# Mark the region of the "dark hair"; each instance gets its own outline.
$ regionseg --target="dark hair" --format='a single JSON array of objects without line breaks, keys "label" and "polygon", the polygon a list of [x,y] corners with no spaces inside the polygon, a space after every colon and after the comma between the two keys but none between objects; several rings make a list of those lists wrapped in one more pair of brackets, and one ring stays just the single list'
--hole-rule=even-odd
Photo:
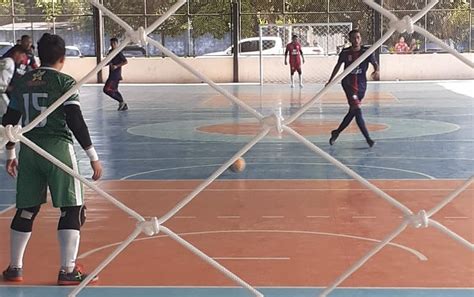
[{"label": "dark hair", "polygon": [[292,40],[294,38],[298,38],[298,35],[294,34],[292,36]]},{"label": "dark hair", "polygon": [[110,43],[111,43],[115,42],[118,43],[118,39],[115,37],[114,37],[110,39]]},{"label": "dark hair", "polygon": [[42,65],[49,65],[49,66],[53,65],[65,56],[65,43],[63,39],[58,35],[53,35],[45,32],[38,42],[38,54]]},{"label": "dark hair", "polygon": [[28,38],[32,38],[28,35],[22,35],[21,38],[21,40],[24,40]]},{"label": "dark hair", "polygon": [[359,33],[360,35],[360,33],[359,29],[355,29],[351,30],[348,34],[349,38],[353,36],[353,35]]},{"label": "dark hair", "polygon": [[17,53],[20,54],[25,54],[28,52],[20,45],[16,45],[12,47],[10,51],[10,56],[12,56]]}]

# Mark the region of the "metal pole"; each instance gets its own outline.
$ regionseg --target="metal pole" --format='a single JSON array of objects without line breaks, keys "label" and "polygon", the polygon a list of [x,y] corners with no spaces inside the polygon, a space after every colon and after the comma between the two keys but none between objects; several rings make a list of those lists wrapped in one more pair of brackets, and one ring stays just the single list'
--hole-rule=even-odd
[{"label": "metal pole", "polygon": [[240,21],[240,4],[239,0],[233,0],[231,5],[232,15],[232,20],[233,48],[233,82],[239,82],[239,65],[238,61],[239,49],[239,43]]},{"label": "metal pole", "polygon": [[[374,20],[373,31],[374,37],[373,35],[373,40],[377,40],[381,38],[383,34],[382,31],[382,16],[380,12],[373,10],[374,14]],[[380,67],[380,58],[381,48],[377,48],[375,52],[375,57]],[[375,0],[376,3],[383,7],[383,0]]]},{"label": "metal pole", "polygon": [[[102,12],[94,6],[93,7],[93,19],[94,31],[95,51],[96,61],[98,65],[101,62],[103,53],[103,19]],[[98,71],[96,78],[98,83],[102,83],[103,82],[102,71]]]},{"label": "metal pole", "polygon": [[260,68],[259,66],[260,78],[260,84],[262,87],[264,79],[263,78],[263,70],[264,72],[263,65],[263,46],[262,33],[263,35],[262,25],[259,25],[259,62]]}]

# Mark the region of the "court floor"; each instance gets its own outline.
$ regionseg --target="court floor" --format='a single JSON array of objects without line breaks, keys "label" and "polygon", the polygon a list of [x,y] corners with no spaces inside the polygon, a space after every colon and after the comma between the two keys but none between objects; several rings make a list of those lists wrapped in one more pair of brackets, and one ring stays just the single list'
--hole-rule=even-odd
[{"label": "court floor", "polygon": [[[290,136],[272,133],[244,155],[248,167],[241,173],[227,171],[165,225],[267,296],[315,296],[403,221],[402,213]],[[130,109],[125,112],[116,112],[116,103],[101,93],[101,86],[91,85],[81,88],[82,109],[105,170],[105,176],[97,185],[146,218],[164,215],[256,135],[261,130],[258,121],[206,85],[123,85],[121,89]],[[335,87],[291,126],[309,140],[415,212],[433,207],[474,174],[474,102],[472,81],[439,82],[399,82],[370,84],[362,109],[376,146],[369,148],[354,124],[340,136],[333,147],[328,142],[330,131],[335,129],[348,109],[340,86]],[[436,230],[409,228],[328,296],[474,296],[474,255],[468,249]],[[84,290],[79,296],[251,296],[250,292],[241,288],[164,234],[151,237],[141,236],[101,273],[99,283]],[[54,287],[59,256],[55,230],[59,213],[50,206],[44,206],[35,223],[34,232],[25,257],[25,283],[15,285],[0,281],[0,296],[66,296],[72,288]],[[82,233],[79,261],[91,271],[129,235],[135,227],[135,220],[92,191],[87,189],[88,219]],[[281,85],[223,85],[227,90],[263,114],[281,113],[285,119],[315,95],[322,85],[307,85],[302,89]],[[473,243],[474,188],[472,186],[436,215],[435,219]],[[15,183],[2,169],[0,178],[0,267],[7,267],[9,258],[9,225],[13,213]],[[76,147],[82,174],[91,176],[86,155]]]}]

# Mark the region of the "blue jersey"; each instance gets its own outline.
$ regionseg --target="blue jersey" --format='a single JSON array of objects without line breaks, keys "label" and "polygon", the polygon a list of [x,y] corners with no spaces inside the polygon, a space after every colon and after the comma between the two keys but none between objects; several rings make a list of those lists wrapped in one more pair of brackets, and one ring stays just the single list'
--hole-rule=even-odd
[{"label": "blue jersey", "polygon": [[[108,79],[116,81],[122,80],[122,67],[120,67],[113,70],[110,67],[109,70],[109,77]],[[109,64],[110,65],[118,65],[122,63],[127,61],[127,60],[123,54],[124,53],[120,52],[113,58]],[[110,54],[110,53],[112,50],[108,53]]]},{"label": "blue jersey", "polygon": [[[376,65],[377,63],[373,54],[372,54],[361,63],[342,80],[342,84],[348,98],[352,98],[356,94],[360,100],[364,97],[367,83],[366,74],[370,63]],[[344,64],[344,70],[348,67],[363,54],[367,51],[368,47],[361,47],[361,50],[355,51],[350,47],[342,50],[339,56],[338,63]]]}]

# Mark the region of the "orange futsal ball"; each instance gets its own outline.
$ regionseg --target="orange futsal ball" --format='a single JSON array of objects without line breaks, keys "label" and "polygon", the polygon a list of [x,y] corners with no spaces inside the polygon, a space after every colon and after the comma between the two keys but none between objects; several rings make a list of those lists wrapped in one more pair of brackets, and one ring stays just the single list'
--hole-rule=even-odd
[{"label": "orange futsal ball", "polygon": [[231,171],[238,173],[242,172],[245,168],[246,167],[246,163],[244,159],[242,158],[238,158],[230,167]]}]

